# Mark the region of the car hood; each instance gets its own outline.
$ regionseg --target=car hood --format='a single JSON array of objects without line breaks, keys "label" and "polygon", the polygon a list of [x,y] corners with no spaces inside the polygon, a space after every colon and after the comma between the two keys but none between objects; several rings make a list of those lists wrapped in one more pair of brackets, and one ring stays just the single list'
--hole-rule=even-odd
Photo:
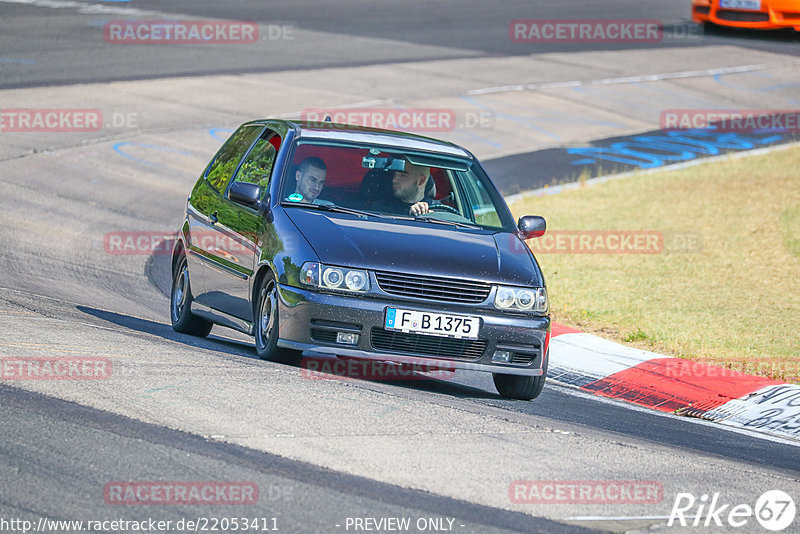
[{"label": "car hood", "polygon": [[371,217],[367,219],[355,216],[294,208],[285,210],[288,216],[318,255],[321,262],[336,265],[387,271],[471,279],[492,282],[538,286],[542,284],[540,271],[528,248],[513,233],[491,232],[446,226],[429,223]]}]

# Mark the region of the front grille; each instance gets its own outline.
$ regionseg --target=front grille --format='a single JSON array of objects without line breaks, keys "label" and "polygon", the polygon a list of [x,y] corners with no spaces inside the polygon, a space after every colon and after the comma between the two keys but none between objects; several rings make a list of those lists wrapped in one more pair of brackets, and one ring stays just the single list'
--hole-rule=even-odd
[{"label": "front grille", "polygon": [[769,13],[747,12],[727,10],[719,10],[717,13],[717,18],[728,21],[749,22],[764,22],[769,20]]},{"label": "front grille", "polygon": [[404,353],[412,355],[457,359],[476,359],[481,357],[485,351],[488,343],[486,339],[472,340],[457,339],[421,334],[414,334],[387,330],[374,326],[371,330],[371,344],[377,351]]},{"label": "front grille", "polygon": [[517,364],[522,364],[526,365],[531,363],[536,356],[536,355],[528,353],[520,353],[514,352],[512,354],[512,358],[510,363]]},{"label": "front grille", "polygon": [[417,275],[412,275],[378,271],[376,277],[379,286],[385,293],[402,296],[415,297],[430,300],[466,303],[479,303],[485,301],[491,290],[491,284],[482,282]]},{"label": "front grille", "polygon": [[329,330],[320,328],[316,328],[312,327],[310,331],[311,338],[315,341],[319,342],[328,343],[336,343],[337,336],[337,332],[333,330]]},{"label": "front grille", "polygon": [[532,343],[531,345],[523,347],[517,347],[505,346],[499,343],[496,348],[499,350],[508,350],[511,354],[511,360],[507,363],[518,365],[529,365],[540,357],[540,345],[537,343]]}]

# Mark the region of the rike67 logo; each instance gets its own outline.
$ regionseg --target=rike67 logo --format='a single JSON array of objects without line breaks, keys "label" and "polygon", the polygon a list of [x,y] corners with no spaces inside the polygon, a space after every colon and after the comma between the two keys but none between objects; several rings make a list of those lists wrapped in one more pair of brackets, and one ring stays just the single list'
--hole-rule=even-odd
[{"label": "rike67 logo", "polygon": [[783,531],[793,523],[796,513],[796,506],[791,496],[780,490],[770,490],[761,495],[756,501],[754,506],[745,503],[739,504],[728,503],[721,499],[718,492],[712,495],[704,494],[698,499],[692,493],[678,493],[668,521],[668,526],[716,527],[737,528],[749,526],[747,530],[751,532],[753,516],[764,529],[775,532]]}]

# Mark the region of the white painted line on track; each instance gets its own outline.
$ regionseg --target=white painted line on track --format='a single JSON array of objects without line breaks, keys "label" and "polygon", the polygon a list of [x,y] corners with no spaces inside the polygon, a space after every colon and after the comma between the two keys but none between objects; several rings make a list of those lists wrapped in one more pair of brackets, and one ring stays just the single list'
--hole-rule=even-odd
[{"label": "white painted line on track", "polygon": [[467,91],[465,95],[472,96],[501,93],[506,92],[533,91],[551,88],[574,87],[602,85],[630,84],[666,80],[691,78],[760,71],[772,68],[784,68],[800,64],[800,60],[794,60],[788,63],[758,64],[723,68],[674,72],[624,77],[615,77],[584,81],[579,80],[559,82],[548,82],[535,84],[498,86],[471,90]]},{"label": "white painted line on track", "polygon": [[569,82],[553,82],[543,83],[539,85],[539,89],[551,88],[555,88],[572,87],[581,86],[583,82],[577,81],[571,81]]},{"label": "white painted line on track", "polygon": [[[571,521],[612,521],[647,520],[668,520],[672,516],[618,516],[614,517],[594,516],[577,516],[564,518],[562,520]],[[695,519],[697,516],[690,516],[681,516],[685,519]]]},{"label": "white painted line on track", "polygon": [[57,9],[78,9],[79,13],[88,15],[107,14],[130,15],[155,15],[175,17],[175,14],[169,14],[157,11],[153,11],[143,10],[126,6],[114,6],[76,1],[68,0],[0,0],[0,2],[30,5],[36,7],[43,7]]}]

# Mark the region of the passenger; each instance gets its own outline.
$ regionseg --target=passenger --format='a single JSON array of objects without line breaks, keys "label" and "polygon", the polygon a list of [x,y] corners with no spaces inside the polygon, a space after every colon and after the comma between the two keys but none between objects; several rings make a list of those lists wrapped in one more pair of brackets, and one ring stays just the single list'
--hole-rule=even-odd
[{"label": "passenger", "polygon": [[296,180],[296,187],[293,195],[290,195],[289,200],[302,203],[327,204],[330,202],[319,199],[318,198],[324,187],[327,175],[327,167],[323,160],[317,157],[308,157],[303,160],[299,166],[295,176]]},{"label": "passenger", "polygon": [[392,180],[392,195],[389,199],[382,201],[377,201],[374,206],[374,210],[392,214],[399,214],[417,216],[430,212],[430,204],[434,199],[425,195],[430,173],[429,167],[418,166],[406,161],[405,171],[395,171]]}]

